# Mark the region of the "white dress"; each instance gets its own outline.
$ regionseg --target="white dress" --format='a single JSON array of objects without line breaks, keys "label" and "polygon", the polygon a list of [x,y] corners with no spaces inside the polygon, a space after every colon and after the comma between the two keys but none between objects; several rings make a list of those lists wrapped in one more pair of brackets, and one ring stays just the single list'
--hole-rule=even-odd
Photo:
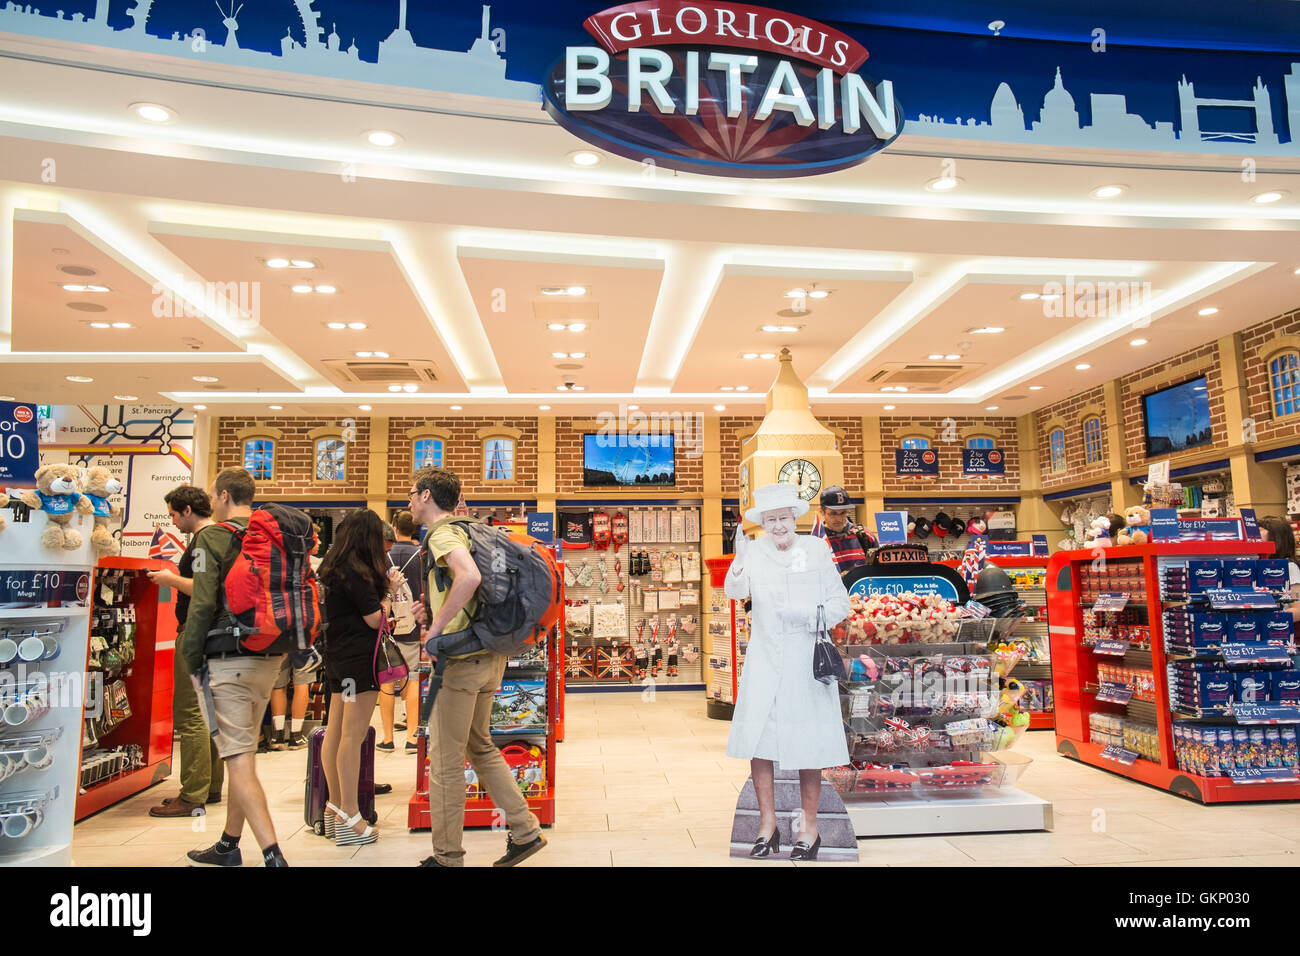
[{"label": "white dress", "polygon": [[[822,684],[813,677],[812,664],[817,606],[823,606],[828,629],[850,614],[849,597],[837,571],[830,548],[822,538],[798,534],[789,550],[781,553],[767,536],[748,546],[741,570],[727,572],[724,591],[733,601],[752,597],[752,627],[726,752],[732,758],[775,760],[783,770],[820,769],[849,763],[837,683]],[[802,623],[783,625],[778,614],[782,605],[797,609],[805,615]]]}]

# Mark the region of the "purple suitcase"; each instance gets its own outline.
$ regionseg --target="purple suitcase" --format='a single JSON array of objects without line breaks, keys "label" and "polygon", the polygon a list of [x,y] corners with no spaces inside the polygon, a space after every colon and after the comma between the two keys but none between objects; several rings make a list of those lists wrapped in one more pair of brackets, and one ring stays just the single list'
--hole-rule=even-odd
[{"label": "purple suitcase", "polygon": [[[326,729],[318,728],[310,735],[304,797],[304,821],[318,835],[324,835],[324,809],[328,796],[328,789],[320,757]],[[375,774],[374,767],[375,745],[375,729],[370,727],[362,745],[362,755],[358,785],[358,808],[367,822],[373,825],[377,820],[375,808]]]}]

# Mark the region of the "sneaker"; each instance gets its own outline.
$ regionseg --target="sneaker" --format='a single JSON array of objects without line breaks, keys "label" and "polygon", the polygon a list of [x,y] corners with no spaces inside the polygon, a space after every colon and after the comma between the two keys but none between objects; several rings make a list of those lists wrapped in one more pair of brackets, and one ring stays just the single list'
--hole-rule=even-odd
[{"label": "sneaker", "polygon": [[270,859],[264,860],[264,866],[267,868],[287,868],[290,866],[282,855],[278,855]]},{"label": "sneaker", "polygon": [[287,742],[288,749],[292,751],[303,749],[308,745],[308,741],[304,733],[298,732],[299,733],[289,735]]},{"label": "sneaker", "polygon": [[215,844],[203,850],[192,850],[187,853],[190,866],[223,867],[238,867],[242,865],[242,855],[238,846],[228,851],[221,851],[219,844]]},{"label": "sneaker", "polygon": [[394,724],[394,729],[397,731],[405,731],[407,728],[407,724],[399,722]]},{"label": "sneaker", "polygon": [[418,865],[420,867],[431,867],[446,868],[442,864],[438,863],[432,855],[422,860]]},{"label": "sneaker", "polygon": [[268,745],[269,751],[283,751],[287,749],[287,741],[288,731],[283,731],[278,734],[273,733]]},{"label": "sneaker", "polygon": [[417,744],[408,740],[405,745],[405,752],[409,754],[414,754],[418,753],[419,748]]},{"label": "sneaker", "polygon": [[382,742],[375,745],[375,749],[380,751],[391,752],[395,751],[395,744],[392,740],[387,742]]},{"label": "sneaker", "polygon": [[513,866],[532,856],[547,845],[545,838],[540,833],[535,839],[525,844],[516,844],[508,834],[507,847],[505,855],[494,862],[493,867],[506,867]]}]

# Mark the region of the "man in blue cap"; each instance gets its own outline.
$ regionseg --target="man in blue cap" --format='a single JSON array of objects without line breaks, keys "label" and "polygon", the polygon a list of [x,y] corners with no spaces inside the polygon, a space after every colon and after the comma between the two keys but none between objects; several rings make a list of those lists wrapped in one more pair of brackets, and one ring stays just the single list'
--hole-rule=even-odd
[{"label": "man in blue cap", "polygon": [[876,539],[865,529],[854,522],[851,517],[854,507],[846,490],[836,484],[825,488],[819,498],[821,517],[826,539],[832,550],[837,569],[841,574],[855,567],[865,565],[868,552],[877,547]]}]

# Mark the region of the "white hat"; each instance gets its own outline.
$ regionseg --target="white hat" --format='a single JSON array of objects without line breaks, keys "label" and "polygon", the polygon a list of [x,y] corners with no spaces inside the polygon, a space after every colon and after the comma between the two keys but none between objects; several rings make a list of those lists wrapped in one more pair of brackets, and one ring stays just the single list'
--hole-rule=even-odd
[{"label": "white hat", "polygon": [[753,493],[754,506],[744,512],[744,516],[747,521],[757,524],[761,524],[763,512],[792,508],[796,519],[809,512],[809,503],[799,497],[796,487],[792,484],[784,483],[774,483],[755,489]]}]

